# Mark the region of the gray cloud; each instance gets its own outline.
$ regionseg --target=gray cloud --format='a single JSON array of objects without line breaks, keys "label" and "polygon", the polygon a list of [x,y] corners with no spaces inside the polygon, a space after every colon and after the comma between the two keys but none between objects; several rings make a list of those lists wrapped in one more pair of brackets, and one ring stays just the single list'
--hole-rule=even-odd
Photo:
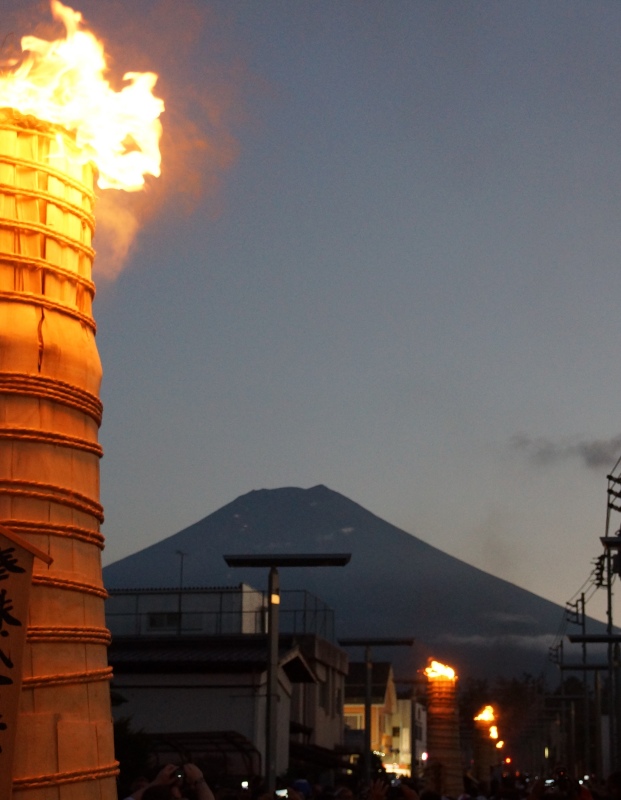
[{"label": "gray cloud", "polygon": [[500,611],[491,611],[482,615],[487,618],[499,622],[509,624],[525,624],[532,625],[536,620],[531,615],[511,613]]},{"label": "gray cloud", "polygon": [[501,646],[510,646],[523,649],[547,652],[554,639],[553,634],[546,634],[533,636],[529,636],[510,634],[498,636],[468,635],[463,636],[450,634],[444,634],[437,638],[437,642],[443,642],[454,645],[473,646],[489,649]]},{"label": "gray cloud", "polygon": [[531,437],[526,434],[520,433],[511,437],[510,444],[513,449],[523,451],[533,463],[540,465],[548,465],[571,459],[577,459],[586,467],[592,469],[612,468],[621,454],[621,433],[609,439],[583,439],[575,438],[555,441],[546,437]]}]

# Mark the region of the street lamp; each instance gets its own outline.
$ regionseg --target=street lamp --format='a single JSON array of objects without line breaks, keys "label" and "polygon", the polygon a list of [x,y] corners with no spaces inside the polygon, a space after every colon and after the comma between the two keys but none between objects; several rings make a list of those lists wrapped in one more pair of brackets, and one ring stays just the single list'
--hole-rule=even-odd
[{"label": "street lamp", "polygon": [[373,637],[371,638],[349,638],[339,639],[339,644],[344,647],[361,646],[365,648],[366,677],[365,682],[365,718],[364,741],[364,777],[366,785],[370,785],[371,775],[371,718],[372,684],[372,671],[371,646],[413,646],[415,638],[397,638]]},{"label": "street lamp", "polygon": [[278,567],[308,567],[345,566],[350,560],[351,554],[326,553],[328,554],[285,554],[257,555],[253,554],[233,555],[225,555],[224,559],[229,567],[269,567],[268,594],[268,648],[267,681],[265,768],[266,788],[269,793],[273,793],[276,785],[277,717],[278,679],[278,665],[279,617],[278,613],[280,598]]}]

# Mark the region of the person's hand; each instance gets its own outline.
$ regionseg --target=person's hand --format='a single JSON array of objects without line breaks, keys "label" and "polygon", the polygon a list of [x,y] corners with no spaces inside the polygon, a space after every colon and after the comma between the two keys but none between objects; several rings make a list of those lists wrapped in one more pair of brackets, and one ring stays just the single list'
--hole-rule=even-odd
[{"label": "person's hand", "polygon": [[199,781],[204,779],[202,771],[194,764],[190,763],[186,763],[183,768],[188,784],[192,786]]},{"label": "person's hand", "polygon": [[198,800],[215,800],[213,793],[206,781],[201,770],[194,764],[187,763],[183,767],[186,781],[189,785],[195,789]]},{"label": "person's hand", "polygon": [[533,800],[539,800],[543,797],[545,788],[545,784],[543,778],[538,778],[533,784],[530,793],[530,797]]},{"label": "person's hand", "polygon": [[168,785],[174,783],[175,779],[175,774],[180,769],[177,765],[169,764],[162,768],[153,781],[151,785],[161,785],[159,784]]},{"label": "person's hand", "polygon": [[402,795],[405,800],[419,800],[419,796],[417,792],[413,788],[409,786],[404,783],[401,783],[400,787]]},{"label": "person's hand", "polygon": [[175,776],[180,768],[173,764],[168,764],[162,768],[152,782],[134,791],[131,796],[135,800],[141,800],[144,791],[150,786],[164,785],[169,786],[175,783],[176,779]]},{"label": "person's hand", "polygon": [[288,800],[304,800],[304,798],[302,794],[298,792],[293,788],[292,787],[288,787]]},{"label": "person's hand", "polygon": [[378,780],[371,781],[371,783],[368,796],[368,800],[386,800],[387,793],[388,789],[388,785],[380,779],[376,779]]}]

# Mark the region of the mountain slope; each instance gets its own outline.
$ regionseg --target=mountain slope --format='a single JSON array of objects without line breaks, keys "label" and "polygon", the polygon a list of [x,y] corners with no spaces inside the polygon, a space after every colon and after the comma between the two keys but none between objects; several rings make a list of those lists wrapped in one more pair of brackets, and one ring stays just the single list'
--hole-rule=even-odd
[{"label": "mountain slope", "polygon": [[[563,608],[448,555],[384,521],[347,498],[321,485],[310,489],[286,488],[250,492],[182,531],[103,569],[107,588],[179,586],[179,549],[184,553],[184,586],[232,586],[243,581],[264,589],[267,582],[267,569],[229,569],[222,558],[224,554],[352,552],[351,564],[344,568],[293,568],[280,570],[282,589],[308,589],[335,609],[337,633],[341,636],[415,636],[416,648],[376,648],[372,657],[393,660],[399,677],[412,677],[428,654],[448,662],[462,674],[484,675],[538,673],[547,666],[547,652],[562,619]],[[350,655],[356,660],[362,654],[354,649]]]}]

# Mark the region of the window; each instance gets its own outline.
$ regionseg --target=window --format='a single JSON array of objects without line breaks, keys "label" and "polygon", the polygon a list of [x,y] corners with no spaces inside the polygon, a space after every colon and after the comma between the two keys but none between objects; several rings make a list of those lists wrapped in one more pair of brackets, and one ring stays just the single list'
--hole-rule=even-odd
[{"label": "window", "polygon": [[400,727],[397,726],[392,728],[392,736],[393,738],[401,736],[400,735],[401,731]]},{"label": "window", "polygon": [[342,689],[339,687],[337,690],[336,696],[335,711],[335,715],[340,715],[342,712],[343,696]]},{"label": "window", "polygon": [[329,702],[330,698],[329,691],[329,683],[327,680],[320,683],[319,688],[319,706],[329,713]]},{"label": "window", "polygon": [[148,614],[148,629],[154,631],[165,631],[176,630],[179,628],[180,620],[180,616],[178,612],[153,612]]},{"label": "window", "polygon": [[344,722],[345,726],[352,730],[364,730],[364,714],[344,714]]}]

